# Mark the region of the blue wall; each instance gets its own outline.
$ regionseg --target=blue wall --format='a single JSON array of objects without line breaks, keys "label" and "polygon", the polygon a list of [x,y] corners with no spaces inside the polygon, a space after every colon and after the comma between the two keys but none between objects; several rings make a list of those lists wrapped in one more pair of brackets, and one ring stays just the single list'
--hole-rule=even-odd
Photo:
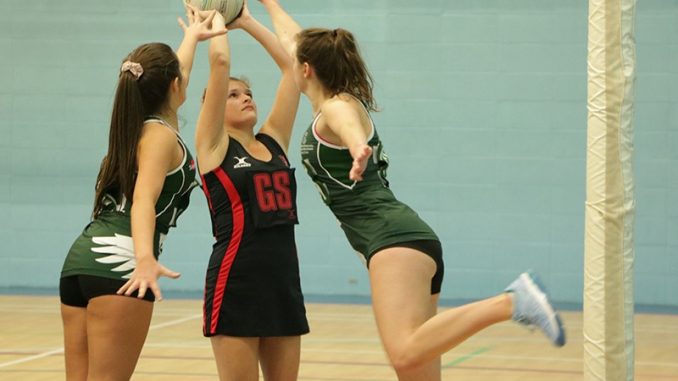
[{"label": "blue wall", "polygon": [[[373,115],[391,159],[390,179],[397,195],[420,212],[442,237],[447,267],[442,298],[481,298],[496,293],[520,271],[533,267],[544,277],[557,301],[581,303],[585,185],[587,8],[585,1],[527,0],[430,0],[423,2],[396,0],[289,1],[285,5],[303,26],[345,27],[356,33],[376,82],[376,95],[383,112]],[[125,0],[88,2],[85,10],[77,0],[18,2],[0,1],[0,212],[0,287],[55,287],[64,254],[89,218],[98,163],[105,152],[110,109],[120,61],[132,49],[143,42],[162,41],[177,46],[182,34],[174,19],[182,12],[181,0]],[[678,0],[644,0],[637,5],[636,170],[637,211],[636,234],[636,302],[678,307],[678,139]],[[310,121],[310,106],[303,100],[290,155],[298,169],[300,216],[298,239],[304,292],[319,295],[368,295],[367,275],[299,165],[299,137]],[[162,281],[166,290],[200,291],[212,241],[206,204],[201,191],[195,191],[192,205],[166,243],[162,262],[184,274],[179,281]],[[262,49],[240,31],[231,32],[234,73],[249,76],[261,110],[269,110],[278,73]],[[198,50],[188,100],[181,111],[184,135],[192,145],[200,94],[206,80],[206,45]],[[250,0],[254,15],[269,25],[260,4]]]}]

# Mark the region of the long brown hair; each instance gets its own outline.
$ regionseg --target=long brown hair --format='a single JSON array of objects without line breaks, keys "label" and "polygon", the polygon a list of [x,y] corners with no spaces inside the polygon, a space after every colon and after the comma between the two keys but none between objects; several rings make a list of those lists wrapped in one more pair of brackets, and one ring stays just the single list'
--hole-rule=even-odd
[{"label": "long brown hair", "polygon": [[136,158],[137,148],[145,118],[161,111],[169,102],[169,91],[172,81],[177,78],[181,79],[180,65],[177,56],[168,45],[160,43],[149,43],[137,47],[123,61],[139,64],[143,71],[141,74],[132,70],[121,70],[114,100],[110,125],[108,152],[102,161],[96,183],[93,214],[94,218],[104,209],[105,195],[109,194],[116,198],[122,195],[131,200],[133,195],[136,176]]},{"label": "long brown hair", "polygon": [[297,36],[297,60],[301,63],[307,62],[314,68],[316,75],[322,84],[330,91],[332,96],[342,93],[348,93],[359,99],[370,111],[377,111],[377,106],[373,94],[373,80],[361,56],[357,42],[351,32],[340,28],[332,30],[323,28],[309,28],[301,31]]}]

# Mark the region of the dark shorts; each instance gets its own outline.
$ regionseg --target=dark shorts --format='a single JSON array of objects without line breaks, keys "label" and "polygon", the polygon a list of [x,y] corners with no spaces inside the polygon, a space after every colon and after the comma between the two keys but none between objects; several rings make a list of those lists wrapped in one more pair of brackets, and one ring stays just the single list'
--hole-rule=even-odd
[{"label": "dark shorts", "polygon": [[[375,253],[388,248],[400,247],[413,249],[421,252],[431,257],[436,262],[436,272],[432,278],[431,283],[431,296],[440,293],[444,274],[444,266],[441,243],[437,240],[416,240],[414,241],[401,242],[387,245],[376,250]],[[369,262],[367,264],[369,268]]]},{"label": "dark shorts", "polygon": [[[65,305],[77,307],[86,307],[90,299],[100,296],[107,295],[116,295],[117,290],[125,284],[127,280],[119,280],[87,275],[75,275],[61,278],[59,287],[61,303]],[[155,300],[154,294],[148,289],[143,299],[152,302]],[[137,297],[139,291],[135,291],[130,297]]]}]

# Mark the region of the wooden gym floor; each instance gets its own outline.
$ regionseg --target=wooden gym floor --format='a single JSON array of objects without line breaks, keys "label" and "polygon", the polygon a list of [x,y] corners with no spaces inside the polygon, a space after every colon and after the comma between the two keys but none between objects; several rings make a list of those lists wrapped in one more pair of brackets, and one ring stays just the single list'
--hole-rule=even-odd
[{"label": "wooden gym floor", "polygon": [[[582,381],[582,313],[564,311],[563,316],[568,332],[568,344],[562,349],[553,348],[539,332],[533,333],[513,323],[502,323],[485,330],[443,356],[443,380],[484,381]],[[307,307],[312,332],[303,337],[299,381],[383,381],[396,379],[380,346],[370,307],[366,305],[309,303]],[[61,324],[58,298],[53,296],[22,296],[0,295],[0,381],[64,380]],[[132,381],[185,381],[218,380],[209,341],[201,335],[201,300],[167,300],[157,304],[148,338]],[[678,314],[637,314],[635,322],[636,340],[635,381],[678,381]]]}]

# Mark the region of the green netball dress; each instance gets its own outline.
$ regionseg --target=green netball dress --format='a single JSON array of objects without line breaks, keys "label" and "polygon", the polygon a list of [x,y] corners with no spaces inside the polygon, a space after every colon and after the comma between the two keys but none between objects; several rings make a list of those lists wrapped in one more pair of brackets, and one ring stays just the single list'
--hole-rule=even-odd
[{"label": "green netball dress", "polygon": [[[136,265],[133,242],[131,236],[131,201],[123,196],[106,194],[104,208],[84,230],[71,247],[62,269],[61,278],[76,275],[89,275],[121,280],[129,278]],[[184,152],[184,157],[181,165],[167,175],[156,205],[156,226],[154,236],[154,254],[156,258],[161,254],[163,241],[170,228],[176,226],[176,221],[180,214],[188,207],[191,190],[197,186],[195,162],[180,136],[177,133],[177,139]],[[167,123],[159,119],[150,119],[146,121],[160,123],[171,128]]]},{"label": "green netball dress", "polygon": [[424,240],[439,240],[432,229],[409,207],[396,199],[389,186],[386,176],[388,160],[373,123],[371,135],[368,139],[368,144],[374,150],[363,176],[363,180],[358,182],[348,179],[353,160],[347,147],[336,146],[324,140],[317,132],[316,125],[320,115],[319,113],[304,134],[302,139],[301,150],[302,161],[306,170],[318,189],[323,200],[337,218],[351,245],[356,251],[363,255],[368,263],[371,256],[380,249],[401,243]]}]

